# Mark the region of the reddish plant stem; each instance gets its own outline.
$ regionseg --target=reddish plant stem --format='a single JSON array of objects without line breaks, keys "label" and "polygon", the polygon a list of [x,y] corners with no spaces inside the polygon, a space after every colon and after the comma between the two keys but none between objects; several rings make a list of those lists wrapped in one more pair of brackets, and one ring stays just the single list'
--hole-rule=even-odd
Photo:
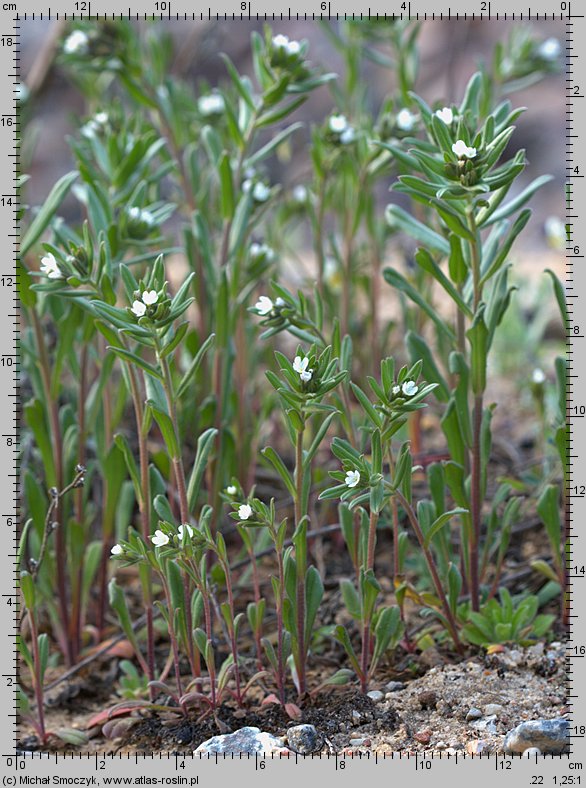
[{"label": "reddish plant stem", "polygon": [[283,657],[283,603],[285,592],[285,588],[284,569],[282,552],[277,548],[278,575],[279,579],[279,592],[276,601],[277,633],[277,662],[278,670],[277,681],[279,696],[282,706],[285,706],[285,669]]},{"label": "reddish plant stem", "polygon": [[[63,471],[62,442],[58,404],[52,396],[50,376],[50,367],[45,340],[39,319],[34,309],[30,311],[39,357],[39,365],[51,430],[55,471],[55,481],[57,489],[61,490],[63,483]],[[66,585],[66,560],[65,537],[63,525],[61,523],[56,530],[55,540],[56,580],[59,616],[62,633],[61,642],[67,667],[71,667],[74,663],[71,641],[67,635],[69,631],[69,616]],[[58,504],[54,510],[54,518],[56,522],[60,523],[61,508]]]},{"label": "reddish plant stem", "polygon": [[39,648],[38,647],[38,633],[35,615],[33,610],[29,610],[29,618],[31,633],[31,643],[34,668],[33,676],[35,696],[37,706],[38,726],[40,736],[42,744],[46,744],[47,736],[45,728],[44,709],[44,695],[42,683]]},{"label": "reddish plant stem", "polygon": [[[299,686],[299,694],[303,695],[306,690],[306,664],[305,622],[306,590],[305,574],[306,570],[306,545],[301,550],[296,552],[297,573],[296,584],[297,628],[298,663],[297,667]],[[303,487],[303,431],[299,430],[296,436],[296,456],[295,479],[296,488],[295,511],[295,519],[297,529],[303,517],[302,507]]]},{"label": "reddish plant stem", "polygon": [[[181,455],[180,440],[176,408],[173,392],[173,384],[167,358],[162,356],[157,346],[157,354],[163,373],[163,382],[169,413],[172,423],[179,454],[172,458],[173,467],[180,508],[180,518],[182,524],[189,524],[190,518],[184,468]],[[197,676],[197,667],[192,632],[191,599],[191,585],[188,574],[183,570],[183,579],[185,602],[185,611],[187,635],[187,641],[186,645],[190,664],[193,674]]]},{"label": "reddish plant stem", "polygon": [[425,543],[425,538],[418,521],[417,516],[412,506],[398,489],[395,494],[405,511],[423,552],[429,569],[432,576],[433,582],[441,602],[443,613],[446,619],[447,626],[455,646],[458,653],[464,652],[457,631],[457,625],[451,610],[441,583],[433,555],[428,547]]},{"label": "reddish plant stem", "polygon": [[[70,637],[72,644],[73,659],[77,663],[81,643],[82,615],[81,592],[83,580],[84,562],[84,556],[81,555],[72,590],[72,606],[70,624]],[[78,466],[85,467],[86,461],[85,440],[86,436],[85,413],[85,404],[87,393],[88,345],[84,344],[82,349],[80,361],[80,379],[78,399]],[[85,521],[84,506],[84,490],[82,486],[75,490],[75,521],[83,527]]]},{"label": "reddish plant stem", "polygon": [[[148,542],[150,535],[150,483],[148,462],[148,450],[146,437],[143,433],[143,410],[141,392],[136,370],[132,364],[127,364],[138,439],[139,462],[141,485],[141,494],[138,501],[141,523],[141,531],[143,539]],[[149,682],[155,679],[155,661],[153,615],[152,572],[149,565],[145,593],[144,603],[147,629],[147,661]],[[154,700],[155,691],[153,687],[150,691],[152,700]]]},{"label": "reddish plant stem", "polygon": [[231,649],[234,665],[234,675],[236,687],[236,699],[239,705],[242,705],[241,683],[240,676],[240,671],[238,661],[238,652],[236,639],[233,627],[235,615],[235,610],[232,585],[229,565],[227,561],[222,561],[222,565],[224,572],[228,599],[228,603],[231,615],[231,623],[229,632]]}]

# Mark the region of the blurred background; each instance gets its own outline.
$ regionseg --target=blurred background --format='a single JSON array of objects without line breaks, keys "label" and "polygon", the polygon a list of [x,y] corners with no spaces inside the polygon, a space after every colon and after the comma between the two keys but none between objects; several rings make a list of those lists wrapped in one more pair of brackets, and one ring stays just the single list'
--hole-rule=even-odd
[{"label": "blurred background", "polygon": [[[84,103],[82,97],[55,62],[55,53],[68,29],[66,23],[34,21],[22,23],[21,73],[29,96],[28,149],[31,153],[27,196],[33,204],[41,203],[55,182],[73,163],[65,137],[75,133],[83,121]],[[565,169],[563,136],[565,132],[565,78],[561,67],[537,83],[515,93],[513,99],[516,106],[527,106],[530,110],[519,119],[513,145],[526,148],[529,162],[524,183],[520,178],[519,189],[539,174],[549,173],[555,178],[535,195],[532,204],[536,216],[519,243],[534,254],[544,252],[543,229],[548,216],[562,217],[564,210],[563,182]],[[429,103],[443,99],[447,104],[460,101],[467,81],[480,63],[491,64],[495,45],[506,40],[518,23],[487,21],[435,22],[422,23],[420,38],[420,67],[416,89]],[[173,37],[176,48],[172,72],[197,86],[201,81],[215,87],[226,79],[226,70],[219,53],[226,52],[242,73],[251,73],[250,32],[264,28],[261,22],[154,22]],[[310,41],[310,59],[341,75],[344,63],[320,23],[284,22],[273,25],[274,32]],[[291,158],[274,177],[285,184],[300,181],[308,167],[305,145],[309,132],[295,134]],[[395,74],[370,61],[365,72],[373,112],[377,112],[386,95],[394,86]],[[319,123],[334,104],[329,87],[324,86],[310,94],[309,100],[294,115],[295,120]],[[562,47],[563,34],[561,22],[534,22],[527,26],[536,39],[557,39]],[[381,194],[381,205],[387,204],[387,194]],[[145,27],[154,23],[137,23]]]}]

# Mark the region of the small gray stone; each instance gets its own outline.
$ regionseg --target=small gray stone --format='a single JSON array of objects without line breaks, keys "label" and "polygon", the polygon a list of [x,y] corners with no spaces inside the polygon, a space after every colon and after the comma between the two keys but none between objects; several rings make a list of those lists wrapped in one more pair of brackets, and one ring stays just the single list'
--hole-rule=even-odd
[{"label": "small gray stone", "polygon": [[354,710],[351,712],[351,716],[354,723],[357,724],[361,721],[362,717],[362,716],[359,711]]},{"label": "small gray stone", "polygon": [[522,753],[529,748],[535,747],[539,748],[541,752],[558,754],[567,751],[570,742],[569,733],[569,722],[563,717],[549,720],[541,719],[524,722],[519,725],[508,733],[505,739],[504,748],[506,753]]},{"label": "small gray stone", "polygon": [[499,717],[504,711],[504,707],[499,704],[488,704],[483,707],[484,716],[493,716]]},{"label": "small gray stone", "polygon": [[474,720],[482,718],[483,715],[480,709],[474,707],[470,708],[466,716],[466,721]]},{"label": "small gray stone", "polygon": [[540,756],[542,754],[540,749],[536,747],[531,747],[527,749],[526,749],[523,754],[524,757],[528,758],[536,756]]},{"label": "small gray stone", "polygon": [[287,729],[287,739],[289,748],[300,754],[308,754],[320,750],[323,744],[323,739],[315,727],[309,724],[302,724],[291,727]]},{"label": "small gray stone", "polygon": [[398,681],[389,681],[385,686],[386,692],[397,692],[405,689],[405,683]]},{"label": "small gray stone", "polygon": [[367,695],[373,702],[377,703],[383,700],[384,698],[384,693],[378,690],[368,691]]},{"label": "small gray stone", "polygon": [[444,741],[439,741],[435,744],[435,748],[438,750],[445,750],[447,747],[447,743]]},{"label": "small gray stone", "polygon": [[496,721],[496,715],[491,715],[491,716],[481,719],[473,723],[472,727],[479,731],[493,734],[497,734]]},{"label": "small gray stone", "polygon": [[233,733],[215,736],[205,741],[196,749],[196,753],[241,754],[259,754],[277,752],[284,748],[283,742],[267,732],[262,732],[258,727],[244,727]]}]

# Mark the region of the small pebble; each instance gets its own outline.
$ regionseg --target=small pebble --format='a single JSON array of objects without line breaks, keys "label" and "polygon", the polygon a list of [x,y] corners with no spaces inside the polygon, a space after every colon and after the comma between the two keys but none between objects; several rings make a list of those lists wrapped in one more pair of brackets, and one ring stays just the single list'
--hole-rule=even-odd
[{"label": "small pebble", "polygon": [[490,716],[494,715],[498,717],[504,712],[504,707],[499,704],[488,704],[483,707],[484,716]]},{"label": "small pebble", "polygon": [[361,714],[357,711],[353,710],[351,714],[352,720],[356,723],[360,722],[361,718],[362,718]]},{"label": "small pebble", "polygon": [[540,749],[536,747],[530,747],[524,751],[523,756],[528,758],[536,756],[540,756],[542,754]]},{"label": "small pebble", "polygon": [[466,715],[466,721],[481,719],[483,715],[480,709],[473,707],[469,709]]},{"label": "small pebble", "polygon": [[398,692],[405,689],[405,683],[398,681],[390,681],[384,686],[388,693]]},{"label": "small pebble", "polygon": [[477,740],[469,741],[466,745],[466,752],[471,755],[480,754],[486,751],[489,743],[481,739]]},{"label": "small pebble", "polygon": [[425,691],[420,693],[417,697],[417,699],[422,709],[435,709],[437,704],[437,694],[433,691]]},{"label": "small pebble", "polygon": [[384,698],[384,693],[378,690],[368,691],[367,695],[373,702],[377,703],[383,700]]},{"label": "small pebble", "polygon": [[367,746],[365,742],[370,742],[367,738],[361,737],[363,738],[352,739],[351,744],[352,747],[356,747]]},{"label": "small pebble", "polygon": [[472,727],[480,731],[493,734],[497,734],[496,721],[496,715],[491,715],[491,716],[484,718],[473,723]]},{"label": "small pebble", "polygon": [[320,750],[323,744],[323,739],[315,727],[309,724],[303,724],[290,727],[286,733],[289,747],[296,752],[302,754],[308,754]]},{"label": "small pebble", "polygon": [[431,741],[432,731],[428,729],[425,730],[419,731],[414,734],[414,739],[419,742],[423,744],[427,744]]},{"label": "small pebble", "polygon": [[551,720],[541,719],[524,722],[519,725],[508,733],[504,742],[504,748],[506,753],[522,753],[529,748],[538,747],[542,752],[558,754],[567,751],[570,741],[569,722],[563,718],[557,718]]},{"label": "small pebble", "polygon": [[436,743],[435,748],[438,750],[445,750],[447,749],[447,745],[446,742],[442,741],[440,741]]}]

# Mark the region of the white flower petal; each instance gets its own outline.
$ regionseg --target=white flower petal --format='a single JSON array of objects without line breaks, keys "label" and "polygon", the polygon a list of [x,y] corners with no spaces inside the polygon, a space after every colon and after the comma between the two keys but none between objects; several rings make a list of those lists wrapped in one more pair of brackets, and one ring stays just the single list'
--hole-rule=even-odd
[{"label": "white flower petal", "polygon": [[79,30],[75,30],[68,36],[63,45],[63,49],[66,54],[84,54],[88,51],[89,39],[85,32]]},{"label": "white flower petal", "polygon": [[233,485],[231,485],[226,488],[226,494],[233,496],[237,494],[237,487]]},{"label": "white flower petal", "polygon": [[346,485],[350,488],[354,488],[359,484],[360,480],[360,472],[357,470],[351,470],[346,472],[346,476],[345,481]]},{"label": "white flower petal", "polygon": [[253,512],[252,507],[248,504],[241,504],[238,510],[238,515],[241,521],[246,521],[251,517]]},{"label": "white flower petal", "polygon": [[142,295],[142,300],[145,305],[153,305],[157,303],[158,299],[158,294],[154,289],[149,291],[144,291]]},{"label": "white flower petal", "polygon": [[546,379],[545,373],[540,368],[536,368],[532,374],[532,380],[534,384],[543,384]]},{"label": "white flower petal", "polygon": [[414,381],[406,381],[402,386],[402,393],[406,396],[410,397],[415,395],[418,391],[418,387]]},{"label": "white flower petal", "polygon": [[145,315],[147,307],[142,301],[135,300],[132,305],[131,310],[135,315],[137,317],[141,317]]},{"label": "white flower petal", "polygon": [[167,545],[170,541],[169,536],[164,533],[164,532],[160,530],[156,530],[154,535],[151,536],[151,540],[155,546],[160,547]]},{"label": "white flower petal", "polygon": [[334,115],[329,118],[328,127],[330,131],[337,134],[341,134],[349,126],[348,121],[344,115]]},{"label": "white flower petal", "polygon": [[122,555],[124,551],[123,547],[119,544],[115,544],[111,549],[111,554],[116,556],[117,555]]},{"label": "white flower petal", "polygon": [[443,124],[449,125],[453,122],[454,116],[452,109],[448,107],[441,108],[443,109],[435,111],[435,115],[445,123]]},{"label": "white flower petal", "polygon": [[185,537],[187,533],[191,538],[194,532],[192,527],[188,524],[183,524],[179,526],[178,531],[179,537],[182,542]]},{"label": "white flower petal", "polygon": [[259,298],[255,305],[255,309],[263,316],[269,314],[272,310],[274,305],[272,300],[268,297],[263,295],[259,297]]},{"label": "white flower petal", "polygon": [[462,140],[458,140],[457,142],[452,145],[452,151],[460,158],[466,157],[467,158],[475,158],[477,153],[476,148],[469,146]]},{"label": "white flower petal", "polygon": [[412,130],[416,122],[417,117],[407,109],[402,109],[398,114],[396,119],[397,125],[401,130],[407,132]]}]

